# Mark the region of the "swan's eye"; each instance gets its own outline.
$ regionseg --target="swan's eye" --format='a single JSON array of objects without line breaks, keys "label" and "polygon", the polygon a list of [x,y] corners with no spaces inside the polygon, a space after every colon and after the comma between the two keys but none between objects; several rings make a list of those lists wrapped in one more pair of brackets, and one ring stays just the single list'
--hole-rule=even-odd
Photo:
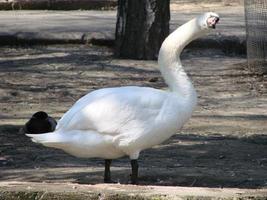
[{"label": "swan's eye", "polygon": [[210,16],[207,20],[207,24],[209,28],[211,28],[215,29],[216,27],[216,25],[219,21],[219,17],[215,16]]}]

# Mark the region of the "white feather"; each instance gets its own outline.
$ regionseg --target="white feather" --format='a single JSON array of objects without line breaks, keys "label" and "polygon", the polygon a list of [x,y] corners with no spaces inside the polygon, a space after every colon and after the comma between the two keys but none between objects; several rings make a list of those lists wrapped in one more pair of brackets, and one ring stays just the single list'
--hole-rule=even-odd
[{"label": "white feather", "polygon": [[197,95],[194,88],[182,67],[179,56],[183,48],[192,40],[205,33],[198,24],[199,19],[194,19],[174,31],[164,42],[160,50],[158,63],[163,76],[171,91],[166,91],[145,87],[137,87],[131,86],[127,87],[107,88],[94,91],[86,95],[76,102],[70,110],[65,113],[58,123],[55,132],[28,136],[32,138],[34,142],[38,142],[47,146],[61,149],[75,156],[82,157],[99,157],[112,159],[127,155],[132,159],[137,159],[139,155],[140,151],[161,143],[170,137],[178,131],[190,117],[196,104]]}]

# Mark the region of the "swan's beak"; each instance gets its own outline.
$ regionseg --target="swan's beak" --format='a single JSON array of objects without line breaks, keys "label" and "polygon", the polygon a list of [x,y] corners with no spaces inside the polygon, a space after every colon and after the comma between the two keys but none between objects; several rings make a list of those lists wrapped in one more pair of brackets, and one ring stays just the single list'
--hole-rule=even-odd
[{"label": "swan's beak", "polygon": [[211,28],[215,29],[216,27],[216,25],[219,21],[219,17],[216,16],[212,16],[208,18],[207,21],[208,27]]}]

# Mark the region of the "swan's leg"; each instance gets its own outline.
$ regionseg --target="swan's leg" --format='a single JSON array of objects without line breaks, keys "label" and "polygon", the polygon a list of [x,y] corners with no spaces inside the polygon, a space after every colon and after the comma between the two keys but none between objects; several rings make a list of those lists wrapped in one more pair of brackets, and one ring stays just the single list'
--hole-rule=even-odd
[{"label": "swan's leg", "polygon": [[111,183],[111,178],[110,167],[112,160],[110,159],[105,159],[105,167],[104,178],[104,182],[107,183]]},{"label": "swan's leg", "polygon": [[131,183],[134,184],[138,184],[138,163],[137,159],[133,159],[135,160],[131,160],[132,173],[131,176]]}]

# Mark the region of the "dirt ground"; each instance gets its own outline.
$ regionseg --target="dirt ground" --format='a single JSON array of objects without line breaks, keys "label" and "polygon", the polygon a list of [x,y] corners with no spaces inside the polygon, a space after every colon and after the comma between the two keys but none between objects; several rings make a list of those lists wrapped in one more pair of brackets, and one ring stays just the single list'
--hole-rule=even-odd
[{"label": "dirt ground", "polygon": [[[149,185],[221,187],[258,188],[267,188],[267,117],[266,82],[263,78],[252,74],[247,71],[245,66],[246,58],[236,55],[226,55],[221,51],[213,49],[205,50],[191,49],[185,51],[182,57],[185,67],[193,81],[199,95],[199,104],[192,118],[181,131],[164,143],[142,152],[139,160],[140,164],[140,185]],[[77,99],[88,92],[98,88],[125,85],[132,85],[147,86],[165,89],[165,85],[157,70],[155,61],[140,61],[115,59],[112,55],[112,50],[104,47],[86,46],[56,46],[16,47],[18,48],[0,47],[0,171],[0,181],[66,182],[86,184],[103,183],[103,159],[81,159],[73,157],[59,150],[44,147],[33,143],[24,135],[18,131],[34,112],[44,110],[58,119]],[[130,171],[129,158],[123,158],[112,161],[112,178],[119,183],[128,183]]]}]

